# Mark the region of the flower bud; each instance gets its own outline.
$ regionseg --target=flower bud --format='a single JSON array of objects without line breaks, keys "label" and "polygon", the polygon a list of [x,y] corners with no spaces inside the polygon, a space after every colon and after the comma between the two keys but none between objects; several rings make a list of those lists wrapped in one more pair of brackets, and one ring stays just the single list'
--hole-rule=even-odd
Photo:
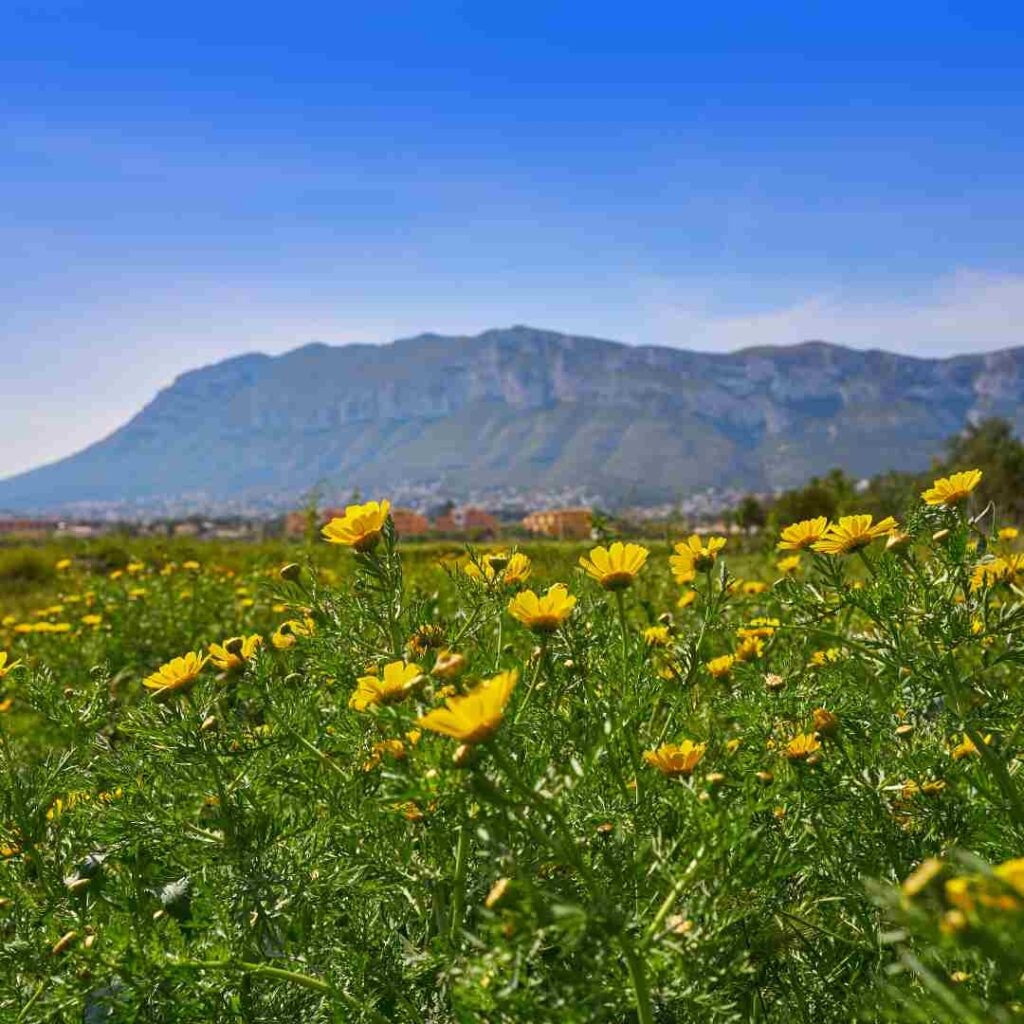
[{"label": "flower bud", "polygon": [[895,729],[895,734],[898,739],[909,741],[914,733],[914,726],[911,724],[902,724]]},{"label": "flower bud", "polygon": [[477,757],[477,752],[475,746],[471,744],[461,744],[456,750],[452,758],[452,762],[455,767],[460,769],[469,767],[474,763]]},{"label": "flower bud", "polygon": [[281,579],[290,582],[297,582],[301,575],[301,566],[297,563],[288,563],[279,569],[279,575]]},{"label": "flower bud", "polygon": [[512,883],[510,879],[504,877],[499,879],[494,883],[485,899],[485,907],[492,909],[500,904],[508,896]]},{"label": "flower bud", "polygon": [[895,530],[889,534],[885,547],[888,552],[899,553],[905,551],[909,546],[911,539],[910,534],[903,531]]},{"label": "flower bud", "polygon": [[77,931],[71,930],[63,935],[53,946],[51,950],[51,955],[59,955],[67,950],[70,945],[75,942],[78,936]]},{"label": "flower bud", "polygon": [[466,659],[464,655],[453,651],[440,651],[431,673],[434,677],[447,680],[457,677],[466,667]]},{"label": "flower bud", "polygon": [[834,713],[824,708],[819,707],[813,710],[813,718],[815,730],[822,736],[828,737],[833,735],[839,730],[839,719]]}]

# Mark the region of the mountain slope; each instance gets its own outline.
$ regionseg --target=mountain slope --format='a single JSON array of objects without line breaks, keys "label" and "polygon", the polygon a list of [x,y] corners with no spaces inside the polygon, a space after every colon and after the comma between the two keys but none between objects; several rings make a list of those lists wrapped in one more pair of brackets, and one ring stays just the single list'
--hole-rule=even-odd
[{"label": "mountain slope", "polygon": [[716,354],[622,344],[517,327],[469,337],[425,335],[384,345],[309,345],[278,357],[247,355],[184,374],[117,432],[73,456],[0,482],[0,509],[53,508],[78,503],[146,502],[190,498],[214,506],[234,499],[293,498],[319,480],[344,492],[356,486],[373,492],[441,481],[453,493],[491,489],[585,486],[609,500],[670,498],[710,486],[771,487],[792,485],[838,464],[860,476],[891,468],[923,468],[947,438],[972,418],[1003,414],[1024,428],[1024,348],[935,361],[817,343]]}]

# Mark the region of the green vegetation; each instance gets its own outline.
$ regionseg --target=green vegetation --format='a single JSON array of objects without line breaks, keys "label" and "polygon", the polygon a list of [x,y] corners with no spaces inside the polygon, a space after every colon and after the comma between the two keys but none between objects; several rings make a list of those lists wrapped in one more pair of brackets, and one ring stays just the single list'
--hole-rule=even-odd
[{"label": "green vegetation", "polygon": [[[116,540],[1,553],[0,784],[0,1019],[13,1021],[656,1022],[836,1021],[1007,1022],[1020,1019],[1024,941],[1024,792],[1021,787],[1024,563],[1015,539],[969,502],[931,507],[916,503],[897,537],[833,557],[805,551],[781,572],[780,553],[694,546],[671,564],[661,543],[609,591],[576,566],[584,545],[525,544],[530,565],[449,544],[401,546],[388,525],[359,552],[330,544],[253,546]],[[534,632],[507,611],[512,597],[562,581],[577,600],[553,632]],[[464,741],[431,731],[447,698],[490,699],[497,678],[485,728]],[[196,679],[172,664],[181,688],[143,685],[163,663],[218,644]],[[261,634],[260,647],[227,640]],[[420,671],[386,668],[403,657]]]}]

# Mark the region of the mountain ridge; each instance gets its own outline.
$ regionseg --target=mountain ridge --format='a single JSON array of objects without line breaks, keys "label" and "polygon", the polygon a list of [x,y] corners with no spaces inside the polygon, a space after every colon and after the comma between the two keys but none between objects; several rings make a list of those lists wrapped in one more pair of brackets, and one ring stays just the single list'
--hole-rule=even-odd
[{"label": "mountain ridge", "polygon": [[939,453],[944,439],[984,415],[1007,415],[1019,432],[1024,425],[1024,347],[938,358],[853,349],[814,339],[790,346],[751,346],[728,353],[709,353],[652,345],[634,345],[517,325],[470,335],[421,334],[380,345],[312,342],[278,355],[250,352],[183,372],[115,432],[72,455],[0,481],[0,509],[56,509],[78,505],[189,500],[214,508],[231,501],[291,501],[320,480],[337,493],[435,487],[455,496],[513,489],[587,488],[612,505],[623,498],[657,502],[711,487],[762,489],[794,485],[837,464],[860,476],[887,469],[920,469]]}]

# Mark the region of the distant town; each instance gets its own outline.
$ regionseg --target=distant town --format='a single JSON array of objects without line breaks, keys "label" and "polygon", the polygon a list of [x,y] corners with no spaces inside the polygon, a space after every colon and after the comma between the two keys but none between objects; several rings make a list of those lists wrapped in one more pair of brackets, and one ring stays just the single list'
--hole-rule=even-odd
[{"label": "distant town", "polygon": [[[399,536],[420,539],[479,539],[532,536],[571,539],[589,538],[600,524],[610,519],[637,532],[656,532],[669,523],[685,522],[697,529],[735,529],[729,512],[751,496],[745,492],[711,489],[670,504],[616,507],[613,515],[604,509],[598,497],[581,490],[535,495],[501,494],[463,503],[439,499],[435,492],[402,494],[392,505],[392,514]],[[307,536],[332,517],[343,514],[345,504],[365,499],[356,491],[345,500],[325,502],[314,492],[287,510],[275,507],[218,508],[216,512],[204,511],[201,497],[167,504],[139,506],[80,506],[52,514],[20,515],[0,512],[0,538],[91,538],[111,533],[240,541]],[[753,495],[756,500],[770,502],[771,495]]]}]

